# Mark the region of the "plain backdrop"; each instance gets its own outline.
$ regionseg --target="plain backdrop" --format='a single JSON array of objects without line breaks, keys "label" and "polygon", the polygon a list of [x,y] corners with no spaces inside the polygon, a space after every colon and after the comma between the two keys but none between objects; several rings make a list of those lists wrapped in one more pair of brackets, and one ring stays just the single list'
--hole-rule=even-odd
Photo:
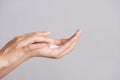
[{"label": "plain backdrop", "polygon": [[69,37],[74,33],[76,29],[80,27],[82,29],[82,33],[78,43],[75,49],[68,55],[62,58],[57,60],[45,58],[32,58],[25,62],[10,73],[1,80],[120,80],[120,0],[0,0],[0,46],[1,48],[9,41],[16,36],[24,34],[29,32],[42,31],[50,31],[51,33],[51,38],[64,38]]}]

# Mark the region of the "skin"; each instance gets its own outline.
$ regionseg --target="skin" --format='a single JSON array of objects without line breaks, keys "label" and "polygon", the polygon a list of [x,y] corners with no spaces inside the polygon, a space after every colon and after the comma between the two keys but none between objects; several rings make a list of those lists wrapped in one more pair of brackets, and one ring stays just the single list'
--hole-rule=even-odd
[{"label": "skin", "polygon": [[[48,34],[49,35],[51,34],[48,32],[36,32],[25,34],[24,35],[15,37],[15,38],[8,43],[1,49],[0,50],[0,79],[2,78],[17,67],[24,62],[29,59],[33,57],[43,57],[55,59],[58,59],[71,52],[75,46],[79,38],[80,34],[80,29],[78,29],[75,33],[74,35],[69,38],[65,39],[55,39],[47,38]],[[50,44],[54,44],[59,46],[61,47],[55,48],[53,49],[49,48]]]}]

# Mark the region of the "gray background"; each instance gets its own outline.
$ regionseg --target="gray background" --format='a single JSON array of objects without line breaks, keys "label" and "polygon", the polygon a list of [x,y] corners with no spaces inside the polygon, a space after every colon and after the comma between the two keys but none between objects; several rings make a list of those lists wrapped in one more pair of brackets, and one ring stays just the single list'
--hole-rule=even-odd
[{"label": "gray background", "polygon": [[82,28],[83,32],[82,31],[81,37],[76,47],[72,53],[70,54],[62,58],[63,59],[56,60],[44,58],[33,58],[25,62],[5,77],[4,76],[3,80],[120,80],[120,0],[0,0],[0,46],[1,48],[10,40],[15,36],[35,31],[45,31],[43,30],[49,31],[52,33],[50,37],[55,38],[63,38],[68,37],[73,34],[78,27]]}]

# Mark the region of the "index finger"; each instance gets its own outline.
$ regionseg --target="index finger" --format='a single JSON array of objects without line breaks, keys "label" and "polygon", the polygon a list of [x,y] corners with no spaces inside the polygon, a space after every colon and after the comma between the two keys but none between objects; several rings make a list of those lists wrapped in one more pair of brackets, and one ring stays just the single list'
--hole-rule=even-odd
[{"label": "index finger", "polygon": [[74,35],[62,46],[58,49],[58,53],[60,54],[70,47],[71,45],[79,39],[80,33],[80,29],[78,29]]}]

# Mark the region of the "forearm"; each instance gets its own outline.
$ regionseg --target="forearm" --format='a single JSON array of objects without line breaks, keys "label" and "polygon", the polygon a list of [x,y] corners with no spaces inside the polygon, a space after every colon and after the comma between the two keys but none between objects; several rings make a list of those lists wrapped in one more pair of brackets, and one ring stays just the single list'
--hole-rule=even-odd
[{"label": "forearm", "polygon": [[19,54],[9,53],[11,54],[7,53],[7,54],[3,52],[0,52],[0,61],[1,59],[0,63],[1,61],[0,66],[0,79],[6,75],[14,69],[25,61],[31,57],[27,54],[17,53]]}]

